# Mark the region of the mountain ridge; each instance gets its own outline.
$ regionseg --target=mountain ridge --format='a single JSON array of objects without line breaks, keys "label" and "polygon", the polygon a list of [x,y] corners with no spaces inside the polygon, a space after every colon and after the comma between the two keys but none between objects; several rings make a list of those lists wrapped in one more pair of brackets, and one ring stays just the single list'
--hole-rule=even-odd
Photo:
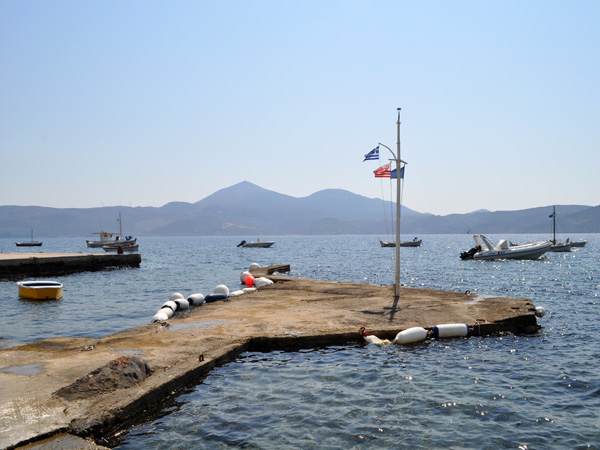
[{"label": "mountain ridge", "polygon": [[[386,235],[391,226],[389,217],[395,209],[395,203],[375,198],[370,198],[341,189],[327,189],[299,198],[265,189],[247,181],[221,189],[194,203],[172,201],[160,207],[129,207],[119,206],[84,208],[60,208],[8,205],[0,207],[0,238],[26,238],[33,228],[36,238],[53,237],[84,237],[100,230],[118,232],[118,218],[121,211],[124,234],[140,236],[239,236],[357,234]],[[464,214],[437,215],[415,211],[402,205],[401,230],[403,234],[514,233],[551,233],[552,225],[549,216],[552,212],[552,205],[512,211],[498,211],[480,210]],[[600,233],[600,206],[574,205],[557,205],[557,229],[562,233]],[[386,225],[385,212],[388,217]]]}]

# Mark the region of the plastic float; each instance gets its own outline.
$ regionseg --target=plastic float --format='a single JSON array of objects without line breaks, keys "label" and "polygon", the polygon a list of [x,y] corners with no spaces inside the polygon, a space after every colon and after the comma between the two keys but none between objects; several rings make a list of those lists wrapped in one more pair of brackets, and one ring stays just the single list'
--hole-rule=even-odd
[{"label": "plastic float", "polygon": [[247,277],[252,276],[250,272],[249,271],[245,271],[240,274],[240,279],[241,283],[246,283],[246,281]]},{"label": "plastic float", "polygon": [[390,340],[385,339],[383,340],[379,338],[376,336],[370,334],[366,331],[365,327],[361,327],[359,330],[360,334],[363,338],[366,343],[371,344],[391,344]]},{"label": "plastic float", "polygon": [[273,281],[265,277],[260,277],[254,279],[253,283],[256,288],[258,288],[272,284],[273,284]]},{"label": "plastic float", "polygon": [[175,301],[173,300],[184,298],[184,297],[181,293],[177,292],[176,292],[172,294],[171,295],[169,299]]},{"label": "plastic float", "polygon": [[171,299],[163,304],[161,308],[167,308],[171,309],[173,313],[177,310],[177,303]]},{"label": "plastic float", "polygon": [[187,299],[189,304],[193,305],[194,306],[199,306],[205,303],[205,297],[204,295],[200,293],[190,295]]},{"label": "plastic float", "polygon": [[244,291],[242,290],[237,290],[229,293],[229,298],[239,296],[244,294]]},{"label": "plastic float", "polygon": [[428,335],[428,331],[421,327],[413,327],[402,331],[398,333],[393,341],[394,344],[406,344],[413,343],[425,340]]},{"label": "plastic float", "polygon": [[224,300],[228,299],[228,296],[224,294],[218,294],[212,293],[214,294],[210,294],[205,297],[205,302],[207,303],[211,303],[217,301]]},{"label": "plastic float", "polygon": [[177,305],[177,309],[180,310],[185,310],[189,308],[189,301],[184,298],[179,298],[175,300],[174,300]]},{"label": "plastic float", "polygon": [[437,339],[439,338],[456,337],[465,337],[469,335],[470,330],[466,324],[441,324],[433,327],[431,331],[431,336]]},{"label": "plastic float", "polygon": [[217,285],[214,289],[213,293],[216,294],[220,294],[229,295],[229,289],[227,286],[223,285]]},{"label": "plastic float", "polygon": [[157,322],[167,321],[169,318],[165,311],[162,309],[161,309],[153,316],[151,321],[152,323]]},{"label": "plastic float", "polygon": [[540,306],[539,306],[535,308],[535,315],[540,318],[545,316],[546,312],[544,307]]},{"label": "plastic float", "polygon": [[242,289],[243,293],[249,293],[257,291],[258,290],[254,287],[247,287]]},{"label": "plastic float", "polygon": [[250,272],[251,271],[257,269],[259,269],[261,266],[257,263],[251,263],[249,267]]}]

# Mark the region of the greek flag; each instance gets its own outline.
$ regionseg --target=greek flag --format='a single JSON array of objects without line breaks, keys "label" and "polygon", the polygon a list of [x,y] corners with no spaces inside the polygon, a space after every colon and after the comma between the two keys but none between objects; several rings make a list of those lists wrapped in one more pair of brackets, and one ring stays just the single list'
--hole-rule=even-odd
[{"label": "greek flag", "polygon": [[367,160],[379,160],[379,146],[378,146],[365,155],[365,160],[364,158],[363,162]]}]

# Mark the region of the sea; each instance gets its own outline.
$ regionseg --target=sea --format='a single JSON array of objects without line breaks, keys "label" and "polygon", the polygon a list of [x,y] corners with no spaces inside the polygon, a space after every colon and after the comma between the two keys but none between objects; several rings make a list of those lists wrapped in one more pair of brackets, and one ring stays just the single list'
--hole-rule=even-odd
[{"label": "sea", "polygon": [[[586,239],[588,244],[569,253],[548,253],[536,261],[462,261],[458,255],[474,246],[472,236],[466,235],[420,235],[422,247],[401,249],[401,283],[406,286],[531,299],[535,306],[544,306],[547,315],[538,319],[542,331],[533,335],[498,334],[493,336],[430,340],[408,346],[366,345],[358,340],[344,345],[291,352],[244,353],[235,361],[216,368],[196,384],[165,400],[164,408],[116,436],[106,436],[101,443],[117,449],[421,449],[600,449],[600,296],[600,234],[569,235],[573,239]],[[142,262],[140,267],[51,277],[64,283],[62,300],[36,301],[19,298],[15,280],[0,280],[0,347],[10,347],[51,337],[68,336],[98,337],[147,323],[173,292],[210,294],[216,285],[225,284],[231,290],[240,289],[240,274],[251,265],[290,264],[290,276],[385,285],[394,284],[394,248],[381,248],[377,236],[260,236],[262,240],[276,240],[273,248],[237,248],[242,239],[249,241],[259,237],[138,237]],[[43,239],[42,252],[104,252],[85,247],[85,238]],[[550,235],[516,234],[512,235],[488,235],[494,243],[503,238],[519,244],[547,239]],[[29,252],[41,249],[16,249],[14,240],[0,239],[1,252]]]}]

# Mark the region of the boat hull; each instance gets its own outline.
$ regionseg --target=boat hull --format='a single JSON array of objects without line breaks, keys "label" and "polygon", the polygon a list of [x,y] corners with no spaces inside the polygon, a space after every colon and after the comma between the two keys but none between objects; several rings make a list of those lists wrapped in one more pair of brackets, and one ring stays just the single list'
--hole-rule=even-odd
[{"label": "boat hull", "polygon": [[137,242],[137,237],[132,239],[114,240],[94,241],[86,240],[87,247],[92,248],[98,248],[106,246],[123,245],[133,245]]},{"label": "boat hull", "polygon": [[15,243],[17,247],[33,247],[42,246],[42,242],[17,242]]},{"label": "boat hull", "polygon": [[140,245],[136,244],[131,244],[127,245],[119,244],[117,245],[104,245],[102,248],[107,252],[119,252],[119,248],[120,249],[124,252],[133,252],[138,251]]},{"label": "boat hull", "polygon": [[495,250],[480,252],[473,254],[473,260],[490,260],[505,259],[534,260],[539,258],[549,250],[551,246],[550,242],[545,243],[533,244],[528,244],[520,246],[514,246],[507,249]]},{"label": "boat hull", "polygon": [[[414,241],[400,241],[400,247],[418,247],[421,245],[422,241],[421,239]],[[380,243],[381,247],[393,247],[397,246],[395,242],[387,241],[381,241],[380,239]]]},{"label": "boat hull", "polygon": [[242,247],[249,248],[267,248],[272,246],[276,242],[272,241],[266,241],[264,242],[252,242],[243,244]]},{"label": "boat hull", "polygon": [[44,300],[52,300],[61,298],[63,285],[61,283],[53,281],[27,281],[17,283],[20,296],[31,299]]}]

